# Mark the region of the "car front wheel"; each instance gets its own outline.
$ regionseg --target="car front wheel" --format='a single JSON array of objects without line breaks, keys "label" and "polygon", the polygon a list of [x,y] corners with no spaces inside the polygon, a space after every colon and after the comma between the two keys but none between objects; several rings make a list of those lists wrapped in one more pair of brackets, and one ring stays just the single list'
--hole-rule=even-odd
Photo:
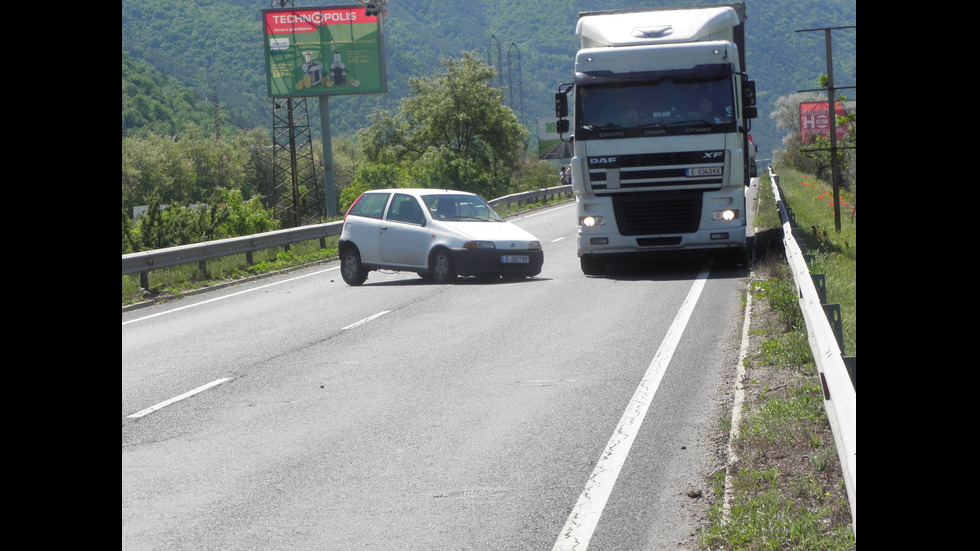
[{"label": "car front wheel", "polygon": [[432,278],[435,283],[450,283],[454,282],[457,276],[453,260],[450,252],[446,250],[441,250],[434,252],[431,261],[431,267],[430,269]]},{"label": "car front wheel", "polygon": [[349,248],[343,254],[341,258],[341,271],[344,281],[348,284],[354,286],[359,286],[367,279],[368,270],[362,265],[359,253],[356,248]]}]

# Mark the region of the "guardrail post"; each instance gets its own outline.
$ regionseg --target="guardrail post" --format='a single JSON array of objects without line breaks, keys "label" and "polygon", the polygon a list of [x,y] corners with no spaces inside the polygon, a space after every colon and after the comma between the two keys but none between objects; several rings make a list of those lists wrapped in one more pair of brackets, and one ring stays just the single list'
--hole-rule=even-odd
[{"label": "guardrail post", "polygon": [[832,329],[842,355],[844,350],[843,333],[843,323],[840,304],[823,304],[823,310]]},{"label": "guardrail post", "polygon": [[140,288],[149,290],[149,281],[148,276],[149,272],[145,271],[139,273],[140,275]]},{"label": "guardrail post", "polygon": [[811,274],[811,279],[812,279],[820,301],[822,305],[827,303],[827,297],[826,278],[825,274]]},{"label": "guardrail post", "polygon": [[853,387],[856,392],[856,356],[842,356],[842,359],[846,368]]}]

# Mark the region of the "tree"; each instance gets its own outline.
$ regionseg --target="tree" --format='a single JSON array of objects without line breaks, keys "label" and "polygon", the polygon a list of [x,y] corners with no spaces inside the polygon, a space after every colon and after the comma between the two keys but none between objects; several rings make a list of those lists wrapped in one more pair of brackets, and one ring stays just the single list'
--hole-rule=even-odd
[{"label": "tree", "polygon": [[396,116],[386,111],[375,111],[370,118],[371,126],[358,132],[357,138],[369,160],[377,163],[396,164],[402,167],[406,185],[459,189],[490,197],[506,192],[510,187],[510,174],[519,166],[527,133],[511,109],[505,106],[503,93],[490,82],[496,72],[473,52],[463,52],[462,58],[441,58],[444,73],[434,76],[409,79],[410,95],[402,103]]}]

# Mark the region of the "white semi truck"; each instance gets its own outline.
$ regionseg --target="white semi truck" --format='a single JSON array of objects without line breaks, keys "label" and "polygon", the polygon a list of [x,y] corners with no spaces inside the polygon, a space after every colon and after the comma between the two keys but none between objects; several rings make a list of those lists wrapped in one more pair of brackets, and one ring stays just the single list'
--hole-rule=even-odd
[{"label": "white semi truck", "polygon": [[750,120],[756,117],[754,82],[746,76],[744,54],[745,4],[739,3],[697,7],[579,13],[576,33],[581,39],[581,49],[576,53],[574,82],[561,84],[555,98],[559,134],[569,134],[569,93],[574,94],[572,184],[577,206],[578,248],[582,271],[591,276],[605,273],[607,261],[676,253],[722,253],[744,260],[746,245],[745,186],[750,185]]}]

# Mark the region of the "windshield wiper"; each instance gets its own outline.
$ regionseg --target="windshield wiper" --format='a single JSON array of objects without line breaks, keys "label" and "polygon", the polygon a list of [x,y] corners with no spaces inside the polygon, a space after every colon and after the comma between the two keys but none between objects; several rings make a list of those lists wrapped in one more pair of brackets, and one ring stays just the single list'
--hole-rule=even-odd
[{"label": "windshield wiper", "polygon": [[668,126],[674,127],[675,126],[713,126],[714,123],[701,119],[693,119],[689,120],[681,121],[669,123]]},{"label": "windshield wiper", "polygon": [[630,130],[639,130],[655,128],[666,128],[666,124],[659,122],[650,122],[652,123],[647,123],[634,126],[627,128]]},{"label": "windshield wiper", "polygon": [[586,124],[581,126],[581,128],[588,131],[610,129],[622,129],[623,127],[617,124],[613,123],[606,123],[604,124],[596,124],[598,125],[590,124]]}]

